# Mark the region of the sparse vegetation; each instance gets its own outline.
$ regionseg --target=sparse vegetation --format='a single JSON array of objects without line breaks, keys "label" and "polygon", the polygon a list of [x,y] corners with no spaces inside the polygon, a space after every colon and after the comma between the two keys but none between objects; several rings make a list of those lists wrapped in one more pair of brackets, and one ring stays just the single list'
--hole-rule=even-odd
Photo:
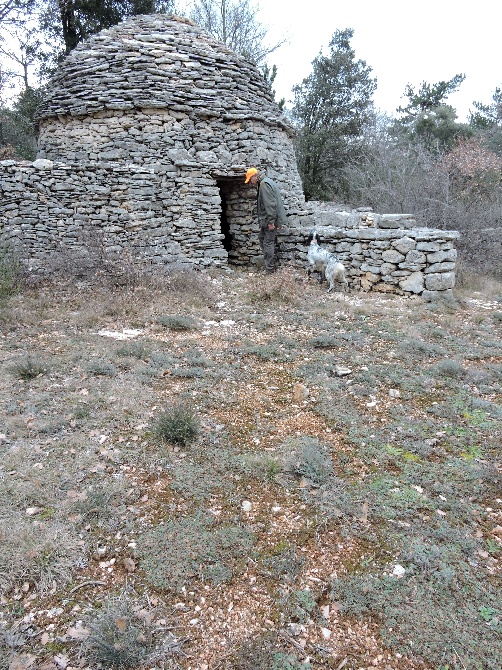
[{"label": "sparse vegetation", "polygon": [[199,433],[199,422],[195,412],[186,401],[174,403],[160,415],[157,421],[155,432],[159,439],[172,445],[185,447],[196,439]]},{"label": "sparse vegetation", "polygon": [[10,368],[11,373],[17,378],[22,380],[29,381],[47,373],[47,365],[41,361],[38,357],[35,357],[28,355],[22,358],[11,365]]},{"label": "sparse vegetation", "polygon": [[0,243],[0,306],[8,298],[16,293],[20,289],[22,276],[22,270],[19,259],[15,251],[10,248],[4,243]]},{"label": "sparse vegetation", "polygon": [[192,329],[196,327],[196,323],[195,320],[189,317],[181,315],[162,315],[157,317],[156,322],[161,325],[171,330],[180,331],[187,331]]},{"label": "sparse vegetation", "polygon": [[[286,268],[287,296],[278,282],[271,296],[255,299],[264,286],[254,272],[185,273],[168,275],[161,286],[93,284],[28,287],[7,297],[1,309],[9,320],[0,343],[0,584],[3,600],[1,651],[10,664],[33,653],[40,665],[64,658],[75,668],[81,662],[104,668],[187,670],[189,666],[256,670],[343,667],[349,670],[378,666],[394,670],[494,670],[501,655],[499,588],[502,550],[497,450],[502,434],[500,342],[500,287],[493,285],[489,298],[462,289],[461,308],[450,309],[390,296],[352,294],[341,302]],[[175,329],[157,323],[159,313],[204,324],[204,328]],[[135,328],[131,341],[118,343],[112,335]],[[214,318],[212,304],[225,304],[225,320]]]},{"label": "sparse vegetation", "polygon": [[246,563],[246,553],[252,546],[253,536],[247,529],[234,525],[226,525],[216,526],[209,517],[198,514],[196,516],[167,522],[141,536],[139,543],[139,551],[142,557],[141,564],[148,582],[162,590],[179,592],[195,579],[199,579],[219,584],[230,581],[239,562],[241,571]]}]

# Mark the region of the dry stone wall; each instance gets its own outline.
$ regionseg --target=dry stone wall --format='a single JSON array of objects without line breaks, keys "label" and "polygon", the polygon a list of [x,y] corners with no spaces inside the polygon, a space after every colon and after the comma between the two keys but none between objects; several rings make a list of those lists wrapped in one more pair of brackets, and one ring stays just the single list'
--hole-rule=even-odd
[{"label": "dry stone wall", "polygon": [[4,240],[19,250],[21,257],[29,259],[31,267],[43,269],[46,258],[56,252],[71,255],[99,242],[105,253],[110,255],[128,253],[137,262],[160,265],[181,261],[204,265],[227,262],[227,253],[221,243],[222,237],[218,205],[220,200],[215,181],[198,170],[174,174],[161,166],[115,165],[95,166],[54,164],[50,161],[39,160],[32,164],[21,164],[4,160],[0,165],[2,200],[0,206],[0,214]]},{"label": "dry stone wall", "polygon": [[98,246],[102,254],[127,258],[129,263],[158,268],[181,261],[196,265],[253,264],[261,257],[255,211],[256,190],[244,185],[245,168],[256,165],[274,179],[283,193],[288,224],[280,236],[280,260],[298,265],[305,264],[307,237],[314,223],[321,227],[327,242],[345,264],[353,288],[417,293],[450,289],[454,285],[455,233],[417,229],[412,218],[367,212],[335,211],[332,206],[305,204],[293,146],[293,131],[279,110],[268,86],[256,68],[187,20],[171,15],[136,16],[79,44],[64,61],[48,87],[48,93],[37,111],[38,159],[34,162],[0,161],[0,235],[37,272],[51,267],[48,258],[81,255]]},{"label": "dry stone wall", "polygon": [[[440,230],[418,227],[413,215],[402,214],[378,214],[363,208],[352,211],[337,211],[321,205],[314,213],[316,228],[325,248],[334,253],[345,265],[349,285],[353,288],[365,291],[375,290],[384,292],[421,294],[424,298],[431,298],[439,292],[450,291],[455,285],[455,266],[457,255],[454,242],[460,236],[457,231]],[[300,230],[288,230],[280,237],[282,254],[285,259],[296,264],[306,264],[307,253],[306,240],[312,228],[304,228]]]}]

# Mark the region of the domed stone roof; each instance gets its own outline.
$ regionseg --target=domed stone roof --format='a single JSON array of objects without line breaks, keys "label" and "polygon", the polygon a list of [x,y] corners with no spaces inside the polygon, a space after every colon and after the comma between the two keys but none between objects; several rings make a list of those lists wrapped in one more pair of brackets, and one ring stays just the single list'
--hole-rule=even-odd
[{"label": "domed stone roof", "polygon": [[50,84],[48,93],[37,112],[37,122],[56,117],[85,116],[108,110],[163,109],[176,110],[200,117],[218,117],[224,121],[254,119],[289,129],[276,104],[269,88],[257,68],[216,40],[189,20],[169,15],[149,15],[134,17],[99,33],[77,46],[64,61]]}]

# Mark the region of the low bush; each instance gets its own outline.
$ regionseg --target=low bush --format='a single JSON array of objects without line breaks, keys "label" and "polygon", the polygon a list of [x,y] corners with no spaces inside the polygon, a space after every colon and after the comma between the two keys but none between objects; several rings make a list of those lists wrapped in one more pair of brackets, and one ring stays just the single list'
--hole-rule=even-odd
[{"label": "low bush", "polygon": [[310,670],[311,666],[310,662],[301,662],[296,655],[284,649],[284,645],[275,633],[269,633],[264,635],[251,639],[241,645],[232,657],[224,660],[221,667],[225,670]]},{"label": "low bush", "polygon": [[116,377],[118,371],[117,367],[108,361],[101,359],[93,359],[86,364],[85,369],[87,373],[96,376]]},{"label": "low bush", "polygon": [[459,379],[465,376],[466,371],[463,367],[458,361],[451,359],[446,359],[436,363],[433,367],[431,371],[435,373],[435,375],[452,379]]},{"label": "low bush", "polygon": [[291,546],[279,546],[276,551],[275,548],[270,555],[262,557],[260,562],[264,569],[266,575],[271,577],[289,582],[293,582],[301,572],[305,563],[305,557],[299,553],[295,547]]},{"label": "low bush", "polygon": [[183,402],[179,402],[173,404],[159,416],[154,431],[158,439],[164,442],[168,442],[172,445],[185,447],[196,440],[200,431],[200,424],[195,412],[189,405]]},{"label": "low bush", "polygon": [[147,581],[157,588],[178,593],[184,585],[195,578],[212,581],[217,584],[229,581],[235,572],[245,566],[247,553],[252,547],[254,538],[251,532],[243,527],[235,525],[226,525],[216,526],[214,520],[201,514],[167,522],[159,525],[141,536],[138,541],[138,548],[141,558],[141,566],[145,573]]},{"label": "low bush", "polygon": [[10,372],[17,378],[22,380],[29,381],[47,373],[48,368],[47,364],[43,362],[39,359],[30,355],[27,355],[10,366]]},{"label": "low bush", "polygon": [[139,341],[130,341],[132,342],[127,342],[118,348],[116,352],[117,356],[127,358],[127,357],[134,358],[145,361],[149,359],[150,353],[150,349],[143,342]]},{"label": "low bush", "polygon": [[[498,670],[502,651],[502,626],[497,590],[478,572],[472,572],[454,551],[431,545],[415,546],[399,559],[406,571],[402,579],[389,575],[356,575],[336,580],[332,585],[331,598],[344,613],[360,617],[372,615],[379,619],[384,642],[402,653],[425,658],[433,664],[461,670]],[[489,609],[493,613],[487,622],[482,613]]]},{"label": "low bush", "polygon": [[252,303],[260,303],[264,302],[292,304],[300,302],[300,299],[303,295],[297,275],[290,269],[285,267],[270,275],[255,278],[249,293],[249,298]]},{"label": "low bush", "polygon": [[50,520],[39,522],[28,521],[17,514],[0,522],[0,592],[9,592],[12,588],[25,582],[32,584],[43,592],[55,583],[60,585],[68,582],[84,550],[78,543],[79,538],[69,529],[59,522]]},{"label": "low bush", "polygon": [[91,662],[100,664],[100,667],[124,670],[137,667],[147,660],[154,647],[152,632],[143,619],[139,617],[135,611],[134,601],[125,595],[108,598],[99,610],[94,612],[89,618],[88,625],[90,634],[83,644],[82,649],[86,659]]},{"label": "low bush", "polygon": [[186,316],[176,315],[161,315],[156,318],[156,322],[161,325],[171,330],[178,331],[187,331],[196,328],[197,325],[195,320],[190,317]]},{"label": "low bush", "polygon": [[290,469],[298,476],[302,476],[308,479],[315,485],[319,486],[325,483],[332,472],[332,461],[328,450],[326,446],[321,444],[318,439],[314,438],[305,437],[299,439],[292,444],[293,459],[290,465]]}]

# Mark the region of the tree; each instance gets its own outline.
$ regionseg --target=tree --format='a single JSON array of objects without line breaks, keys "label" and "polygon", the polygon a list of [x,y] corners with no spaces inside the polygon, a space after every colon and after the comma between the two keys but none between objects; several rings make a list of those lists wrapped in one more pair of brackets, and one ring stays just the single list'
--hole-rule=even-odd
[{"label": "tree", "polygon": [[328,56],[319,55],[313,62],[313,71],[302,83],[293,88],[294,98],[292,117],[298,128],[296,147],[298,164],[306,199],[329,199],[336,195],[345,199],[347,192],[347,185],[344,179],[344,168],[348,161],[357,159],[361,145],[360,138],[363,127],[370,119],[372,111],[372,97],[376,87],[376,79],[370,78],[371,69],[364,61],[355,59],[355,53],[349,44],[354,32],[351,28],[335,32],[329,44],[330,52]]},{"label": "tree", "polygon": [[497,87],[492,97],[492,103],[487,105],[477,102],[473,102],[476,111],[470,113],[470,125],[478,136],[482,139],[489,149],[502,156],[502,88]]},{"label": "tree", "polygon": [[29,71],[31,66],[38,61],[41,51],[41,42],[38,36],[31,31],[27,30],[25,26],[15,27],[11,30],[6,31],[10,39],[0,43],[0,56],[15,66],[16,70],[10,73],[10,77],[21,79],[24,90],[29,87]]},{"label": "tree", "polygon": [[41,91],[37,89],[28,88],[22,92],[14,102],[12,109],[8,108],[0,108],[0,155],[10,148],[10,154],[29,160],[34,160],[36,153],[36,142],[33,127],[33,116],[36,106],[40,99]]},{"label": "tree", "polygon": [[115,25],[129,16],[152,13],[159,11],[167,13],[174,11],[175,4],[174,0],[49,0],[42,14],[42,29],[51,36],[63,42],[65,55],[69,54],[81,41],[102,30]]},{"label": "tree", "polygon": [[0,0],[0,25],[13,24],[17,23],[20,18],[22,19],[22,15],[34,4],[34,0]]},{"label": "tree", "polygon": [[408,99],[408,104],[404,107],[398,107],[397,112],[402,115],[395,123],[393,130],[396,137],[401,136],[406,142],[410,141],[421,144],[431,151],[440,152],[453,146],[457,138],[472,136],[472,129],[466,124],[458,123],[455,109],[446,103],[446,99],[451,93],[456,92],[466,76],[462,74],[458,74],[448,81],[441,81],[432,85],[423,81],[417,93],[409,83],[405,90],[405,95]]},{"label": "tree", "polygon": [[256,65],[262,64],[267,56],[274,52],[284,41],[272,45],[266,45],[265,40],[268,31],[266,27],[261,24],[257,18],[258,10],[249,0],[195,0],[189,14],[193,21],[231,49]]}]

